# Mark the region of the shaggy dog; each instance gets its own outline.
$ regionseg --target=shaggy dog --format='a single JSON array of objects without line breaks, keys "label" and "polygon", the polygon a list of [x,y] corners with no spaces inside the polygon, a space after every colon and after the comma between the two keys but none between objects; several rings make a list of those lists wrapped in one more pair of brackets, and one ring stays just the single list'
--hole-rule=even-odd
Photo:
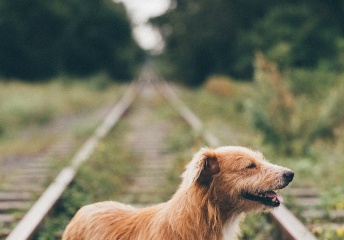
[{"label": "shaggy dog", "polygon": [[285,188],[292,180],[295,174],[290,170],[267,162],[261,153],[243,147],[227,146],[214,149],[203,148],[195,154],[182,176],[183,180],[178,190],[168,202],[141,209],[111,201],[97,203],[85,206],[80,209],[68,225],[63,236],[62,240],[126,240],[130,239],[149,240],[224,240],[235,240],[240,233],[239,225],[245,213],[251,211],[268,210],[279,206],[283,201],[282,197],[273,190]]}]

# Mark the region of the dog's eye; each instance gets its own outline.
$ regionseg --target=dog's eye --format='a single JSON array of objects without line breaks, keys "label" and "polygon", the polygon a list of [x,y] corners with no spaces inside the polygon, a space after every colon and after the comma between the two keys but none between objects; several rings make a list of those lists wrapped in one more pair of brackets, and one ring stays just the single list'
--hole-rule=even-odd
[{"label": "dog's eye", "polygon": [[245,168],[250,169],[256,168],[256,164],[254,163],[252,163]]}]

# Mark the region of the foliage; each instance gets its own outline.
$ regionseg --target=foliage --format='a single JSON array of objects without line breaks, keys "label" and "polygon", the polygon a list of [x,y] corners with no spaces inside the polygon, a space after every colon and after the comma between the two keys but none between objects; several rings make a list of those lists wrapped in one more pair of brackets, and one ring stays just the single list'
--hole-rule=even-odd
[{"label": "foliage", "polygon": [[251,78],[253,73],[252,62],[254,52],[258,49],[262,50],[282,67],[307,67],[312,68],[322,64],[328,65],[332,70],[338,70],[340,66],[338,59],[343,57],[338,52],[342,47],[344,7],[341,1],[323,1],[319,0],[313,1],[308,0],[296,1],[290,0],[286,1],[216,0],[201,0],[195,1],[173,0],[169,11],[164,15],[150,20],[153,24],[159,28],[166,42],[165,54],[161,57],[170,66],[169,71],[171,78],[176,78],[190,85],[200,85],[209,75],[218,74],[224,74],[231,75],[237,78]]},{"label": "foliage", "polygon": [[297,97],[303,97],[310,98],[311,102],[321,98],[323,99],[327,97],[330,89],[335,85],[338,80],[337,74],[335,72],[318,68],[311,71],[306,69],[296,68],[290,70],[285,76],[285,81],[289,83],[290,91]]},{"label": "foliage", "polygon": [[[340,105],[344,103],[342,81],[337,80],[336,78],[325,81],[322,72],[313,72],[313,78],[303,78],[312,74],[302,71],[296,71],[288,76],[293,78],[289,80],[289,88],[286,84],[284,77],[279,71],[276,64],[268,60],[261,54],[257,54],[255,68],[256,91],[251,101],[250,110],[254,126],[264,134],[265,141],[269,143],[286,154],[303,154],[307,152],[312,144],[318,139],[331,138],[335,137],[337,129],[344,120]],[[328,73],[326,77],[332,77]]]},{"label": "foliage", "polygon": [[283,238],[280,235],[279,230],[275,224],[271,224],[271,222],[269,218],[268,213],[264,213],[260,214],[255,213],[253,214],[248,214],[241,226],[242,234],[242,240],[270,240],[279,239]]},{"label": "foliage", "polygon": [[124,8],[121,4],[108,0],[88,0],[84,1],[76,0],[55,0],[49,1],[27,0],[1,0],[0,5],[0,74],[8,78],[19,78],[29,80],[43,79],[61,73],[75,75],[86,75],[93,74],[101,70],[105,71],[115,78],[120,79],[128,79],[132,77],[143,53],[134,42],[131,36],[131,28]]},{"label": "foliage", "polygon": [[[333,6],[336,5],[340,8],[335,11],[343,11],[341,4],[332,2],[327,4],[319,1],[310,1],[304,0],[296,3],[292,1],[285,1],[281,4],[273,6],[269,9],[264,17],[258,21],[250,35],[254,41],[251,42],[252,46],[265,52],[270,58],[281,66],[294,66],[301,67],[316,66],[324,59],[330,61],[333,56],[336,56],[337,49],[335,45],[336,40],[344,32],[341,32],[342,23],[338,22],[332,15],[334,12]],[[319,13],[324,13],[320,17]]]},{"label": "foliage", "polygon": [[258,52],[256,55],[255,68],[255,78],[257,90],[250,106],[250,110],[252,114],[253,123],[256,128],[263,132],[266,141],[281,149],[282,147],[284,152],[289,152],[294,151],[291,145],[285,143],[291,143],[297,136],[299,125],[297,124],[293,124],[293,113],[295,110],[295,101],[294,97],[286,87],[278,70],[276,64],[273,63],[267,60],[262,53]]}]

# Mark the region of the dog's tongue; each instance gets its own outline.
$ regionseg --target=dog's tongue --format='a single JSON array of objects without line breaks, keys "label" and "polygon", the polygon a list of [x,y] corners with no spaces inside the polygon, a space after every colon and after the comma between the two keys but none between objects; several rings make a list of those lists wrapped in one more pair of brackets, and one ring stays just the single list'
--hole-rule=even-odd
[{"label": "dog's tongue", "polygon": [[265,193],[266,196],[270,198],[272,198],[276,197],[281,204],[285,204],[284,203],[283,197],[279,194],[273,191],[268,191],[270,192]]}]

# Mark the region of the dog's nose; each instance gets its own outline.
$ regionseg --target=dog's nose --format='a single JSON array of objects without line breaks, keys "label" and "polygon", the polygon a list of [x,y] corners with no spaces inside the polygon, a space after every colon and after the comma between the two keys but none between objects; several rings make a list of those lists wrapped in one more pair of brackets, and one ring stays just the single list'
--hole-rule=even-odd
[{"label": "dog's nose", "polygon": [[294,176],[294,172],[292,171],[285,171],[283,174],[284,177],[286,181],[291,182],[293,180]]}]

